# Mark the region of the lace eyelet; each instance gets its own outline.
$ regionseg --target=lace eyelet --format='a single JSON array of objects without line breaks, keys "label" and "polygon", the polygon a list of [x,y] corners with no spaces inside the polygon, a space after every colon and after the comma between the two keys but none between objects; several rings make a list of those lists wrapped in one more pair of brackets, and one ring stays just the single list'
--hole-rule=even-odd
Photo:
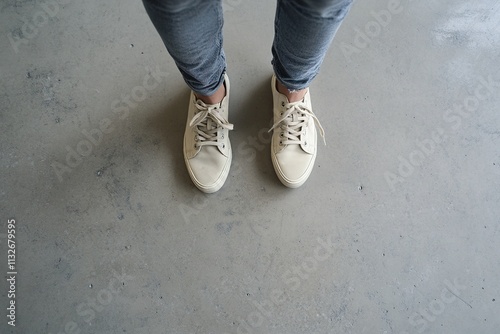
[{"label": "lace eyelet", "polygon": [[283,100],[281,104],[284,108],[285,105],[285,102]]},{"label": "lace eyelet", "polygon": [[283,116],[283,112],[280,112],[280,116]]},{"label": "lace eyelet", "polygon": [[307,142],[304,142],[304,146],[307,146]]},{"label": "lace eyelet", "polygon": [[284,134],[282,131],[280,134],[281,139],[282,137],[283,139]]},{"label": "lace eyelet", "polygon": [[222,149],[225,149],[225,144],[222,144]]},{"label": "lace eyelet", "polygon": [[280,140],[279,145],[283,146],[281,145],[283,145],[283,141]]}]

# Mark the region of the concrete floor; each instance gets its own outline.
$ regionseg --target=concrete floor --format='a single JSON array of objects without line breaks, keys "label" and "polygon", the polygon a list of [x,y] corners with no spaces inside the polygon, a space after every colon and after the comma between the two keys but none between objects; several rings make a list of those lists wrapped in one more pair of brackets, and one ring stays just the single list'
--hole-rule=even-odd
[{"label": "concrete floor", "polygon": [[341,29],[311,90],[314,108],[326,131],[327,146],[320,146],[315,170],[306,185],[293,191],[281,186],[272,168],[267,131],[271,117],[270,66],[274,5],[266,1],[226,0],[225,44],[232,87],[230,121],[236,125],[231,135],[235,162],[225,187],[214,195],[203,195],[194,188],[185,169],[181,151],[188,92],[139,1],[4,0],[0,9],[0,138],[0,229],[1,267],[7,277],[7,219],[16,219],[17,278],[16,283],[16,328],[7,325],[8,287],[6,280],[0,283],[2,311],[0,333],[285,333],[500,333],[500,310],[500,130],[500,6],[496,0],[471,1],[459,0],[421,1],[357,1]]}]

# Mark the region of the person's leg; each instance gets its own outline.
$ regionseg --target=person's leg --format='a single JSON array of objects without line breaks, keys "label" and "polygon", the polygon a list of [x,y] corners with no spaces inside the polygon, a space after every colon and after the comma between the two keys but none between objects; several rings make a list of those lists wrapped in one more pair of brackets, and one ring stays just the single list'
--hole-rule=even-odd
[{"label": "person's leg", "polygon": [[318,73],[326,53],[336,33],[352,4],[354,0],[278,0],[275,22],[275,36],[272,49],[274,70],[282,91],[284,87],[292,91],[303,91],[307,88]]},{"label": "person's leg", "polygon": [[284,185],[294,188],[301,186],[308,178],[313,168],[316,156],[317,129],[324,139],[324,132],[316,116],[312,111],[312,106],[308,87],[317,74],[334,36],[352,4],[353,0],[278,0],[275,21],[275,36],[272,49],[274,74],[272,81],[274,124],[272,128],[273,132],[271,147],[271,155],[274,168],[279,179]]},{"label": "person's leg", "polygon": [[209,193],[219,190],[227,178],[232,158],[231,146],[229,140],[228,132],[233,126],[228,122],[229,80],[225,73],[226,65],[222,42],[223,13],[221,0],[143,0],[145,8],[162,39],[168,51],[173,58],[185,81],[192,91],[189,102],[187,123],[184,136],[183,150],[185,163],[192,181],[201,191]]},{"label": "person's leg", "polygon": [[224,74],[226,67],[222,36],[223,16],[221,0],[143,0],[146,10],[166,47],[176,64],[188,86],[195,92],[196,96],[208,103],[220,102],[224,96]]}]

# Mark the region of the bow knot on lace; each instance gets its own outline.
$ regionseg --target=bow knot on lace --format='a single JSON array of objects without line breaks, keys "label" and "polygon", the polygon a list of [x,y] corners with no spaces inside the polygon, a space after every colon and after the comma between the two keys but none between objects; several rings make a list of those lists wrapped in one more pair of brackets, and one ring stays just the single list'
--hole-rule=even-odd
[{"label": "bow knot on lace", "polygon": [[190,122],[189,126],[195,129],[196,136],[195,137],[196,144],[195,145],[196,148],[209,145],[213,146],[217,146],[221,144],[218,140],[224,139],[224,134],[218,130],[222,129],[233,130],[233,124],[229,123],[221,112],[220,104],[212,105],[208,105],[199,99],[195,103],[197,110],[195,115]]},{"label": "bow knot on lace", "polygon": [[280,119],[274,123],[269,132],[280,126],[282,131],[281,138],[282,136],[281,142],[283,145],[296,144],[302,144],[307,145],[305,139],[306,129],[311,121],[314,122],[326,146],[325,134],[324,130],[315,114],[300,101],[286,104],[285,106],[285,112],[283,112]]}]

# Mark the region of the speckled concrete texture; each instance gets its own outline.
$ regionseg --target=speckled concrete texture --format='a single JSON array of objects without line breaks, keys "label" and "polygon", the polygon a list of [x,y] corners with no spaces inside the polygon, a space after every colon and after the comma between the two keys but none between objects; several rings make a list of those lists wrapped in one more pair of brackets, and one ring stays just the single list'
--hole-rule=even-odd
[{"label": "speckled concrete texture", "polygon": [[[341,28],[311,89],[314,110],[326,131],[327,146],[320,145],[314,171],[305,186],[294,190],[283,187],[274,173],[270,157],[268,128],[271,120],[271,48],[275,2],[225,0],[225,45],[232,88],[230,118],[234,162],[226,185],[214,195],[201,194],[191,183],[183,162],[182,141],[189,93],[139,1],[3,0],[0,6],[0,264],[3,279],[0,285],[0,333],[134,333],[267,333],[272,334],[349,333],[498,333],[500,329],[500,115],[500,5],[496,0],[357,1]],[[16,219],[16,297],[8,298],[8,219]],[[16,327],[7,325],[10,299],[16,302]]]}]

